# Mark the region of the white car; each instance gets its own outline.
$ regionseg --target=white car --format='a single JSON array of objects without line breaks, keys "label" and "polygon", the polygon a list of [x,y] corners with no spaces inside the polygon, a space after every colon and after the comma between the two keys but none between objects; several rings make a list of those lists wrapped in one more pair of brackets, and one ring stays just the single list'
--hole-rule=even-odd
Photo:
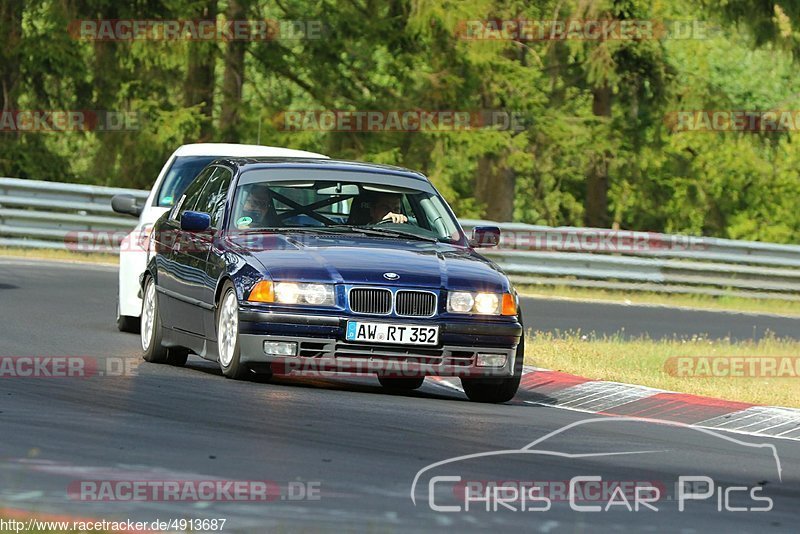
[{"label": "white car", "polygon": [[181,145],[166,161],[144,205],[137,204],[136,198],[131,195],[118,195],[112,198],[112,207],[115,212],[136,216],[140,219],[135,228],[121,241],[120,248],[119,281],[116,322],[120,331],[135,332],[139,331],[142,302],[139,296],[139,277],[145,270],[147,259],[147,239],[153,224],[163,213],[167,212],[189,184],[206,165],[221,157],[328,158],[323,155],[305,151],[284,148],[254,145],[209,143]]}]

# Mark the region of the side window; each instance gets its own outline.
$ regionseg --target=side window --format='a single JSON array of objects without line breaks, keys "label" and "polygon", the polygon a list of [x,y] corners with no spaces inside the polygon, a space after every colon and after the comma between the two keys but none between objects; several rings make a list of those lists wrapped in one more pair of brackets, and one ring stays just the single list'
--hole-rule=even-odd
[{"label": "side window", "polygon": [[217,200],[211,213],[211,223],[213,228],[218,229],[222,225],[226,207],[228,194],[232,180],[233,172],[229,169],[223,169],[223,175],[220,190],[217,196]]},{"label": "side window", "polygon": [[202,171],[192,182],[187,188],[184,195],[185,197],[180,207],[180,211],[181,215],[185,211],[193,211],[195,210],[203,190],[203,186],[207,183],[208,179],[217,167],[209,167]]},{"label": "side window", "polygon": [[211,199],[219,189],[218,177],[220,173],[220,168],[215,166],[211,169],[211,173],[206,180],[203,188],[193,208],[190,208],[194,211],[205,213],[209,213],[208,207]]},{"label": "side window", "polygon": [[219,228],[222,222],[228,192],[232,177],[232,171],[224,167],[217,167],[210,179],[207,186],[202,195],[198,204],[197,211],[208,213],[211,217],[211,226],[214,228]]}]

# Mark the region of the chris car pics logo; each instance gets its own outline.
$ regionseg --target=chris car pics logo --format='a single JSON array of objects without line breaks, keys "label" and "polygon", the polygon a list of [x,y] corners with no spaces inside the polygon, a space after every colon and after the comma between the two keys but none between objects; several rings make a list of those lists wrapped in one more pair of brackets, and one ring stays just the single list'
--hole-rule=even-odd
[{"label": "chris car pics logo", "polygon": [[[562,452],[558,446],[548,447],[547,441],[558,442],[569,436],[568,431],[589,426],[654,422],[639,418],[614,417],[581,420],[551,432],[518,449],[493,450],[449,458],[427,465],[418,471],[412,482],[410,496],[415,506],[424,505],[438,513],[503,512],[547,512],[554,508],[554,503],[566,503],[575,513],[596,513],[614,511],[637,513],[657,512],[663,510],[682,512],[696,510],[701,506],[713,506],[717,512],[770,512],[774,507],[774,500],[766,493],[768,482],[772,487],[782,482],[782,468],[775,446],[769,443],[752,443],[709,430],[678,423],[659,421],[660,428],[671,427],[682,428],[704,439],[720,440],[725,447],[749,451],[767,472],[759,475],[758,484],[715,481],[704,464],[684,466],[678,473],[666,474],[658,466],[665,464],[666,455],[674,452],[685,458],[686,450],[635,448],[616,450],[576,452]],[[633,458],[650,465],[655,476],[621,480],[598,474],[598,460],[608,459],[608,466],[613,466],[616,458],[624,458],[628,463]],[[494,466],[501,465],[504,458],[513,463],[513,472],[528,475],[512,479],[499,477],[493,480],[471,478],[467,475],[473,463],[486,461]],[[569,460],[561,471],[570,475],[556,480],[534,476],[548,458]],[[575,439],[569,449],[586,445],[585,440]],[[481,463],[480,472],[485,473],[491,469]],[[531,473],[524,472],[528,465]]]}]

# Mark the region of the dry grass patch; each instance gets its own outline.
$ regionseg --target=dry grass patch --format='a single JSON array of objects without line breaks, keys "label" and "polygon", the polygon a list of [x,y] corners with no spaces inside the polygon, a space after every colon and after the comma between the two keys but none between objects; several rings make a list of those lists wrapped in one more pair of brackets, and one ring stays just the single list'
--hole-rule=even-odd
[{"label": "dry grass patch", "polygon": [[736,342],[712,340],[700,337],[682,340],[653,340],[644,338],[629,340],[615,337],[595,338],[573,334],[562,336],[540,333],[528,338],[526,346],[526,364],[573,374],[593,379],[636,384],[674,391],[765,405],[800,407],[800,375],[777,377],[743,377],[715,376],[711,377],[675,376],[675,360],[672,360],[672,373],[668,367],[669,358],[702,357],[778,357],[794,361],[794,372],[800,372],[800,342],[769,337],[757,342]]}]

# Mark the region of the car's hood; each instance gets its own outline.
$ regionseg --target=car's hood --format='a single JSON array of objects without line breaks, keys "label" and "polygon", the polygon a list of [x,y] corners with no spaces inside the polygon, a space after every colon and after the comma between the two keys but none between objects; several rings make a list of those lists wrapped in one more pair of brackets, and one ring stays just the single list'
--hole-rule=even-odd
[{"label": "car's hood", "polygon": [[[446,244],[421,241],[353,236],[280,235],[274,234],[250,234],[228,238],[231,247],[244,256],[250,256],[259,262],[263,271],[274,280],[323,281],[350,284],[385,284],[419,287],[503,291],[508,290],[507,278],[497,266],[471,250]],[[400,276],[397,280],[389,282],[384,273],[393,273]]]}]

